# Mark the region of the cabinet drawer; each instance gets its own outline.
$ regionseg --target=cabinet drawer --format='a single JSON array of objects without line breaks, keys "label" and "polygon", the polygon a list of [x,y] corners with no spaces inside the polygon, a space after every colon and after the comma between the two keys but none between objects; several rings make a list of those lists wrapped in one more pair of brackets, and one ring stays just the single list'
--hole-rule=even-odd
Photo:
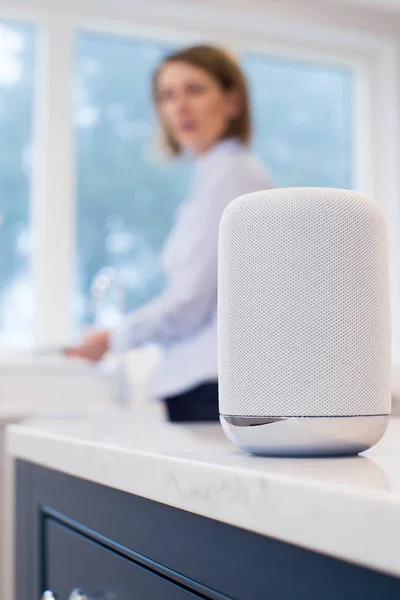
[{"label": "cabinet drawer", "polygon": [[159,575],[93,540],[50,518],[46,518],[44,522],[43,566],[44,570],[43,575],[44,589],[50,590],[62,600],[68,600],[73,588],[82,588],[90,600],[190,600],[200,599],[198,595]]}]

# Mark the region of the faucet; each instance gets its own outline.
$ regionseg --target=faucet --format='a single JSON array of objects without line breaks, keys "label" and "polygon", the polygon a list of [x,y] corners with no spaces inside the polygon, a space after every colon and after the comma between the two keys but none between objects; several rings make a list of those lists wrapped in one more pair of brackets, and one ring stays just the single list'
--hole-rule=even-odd
[{"label": "faucet", "polygon": [[[93,325],[97,325],[98,317],[99,304],[108,292],[115,290],[117,297],[117,307],[121,315],[125,314],[126,298],[125,290],[121,282],[117,269],[109,267],[106,267],[99,270],[92,279],[91,288],[91,292],[92,304],[91,308]],[[120,406],[129,406],[129,387],[126,372],[123,352],[116,353],[116,365],[115,369],[117,401]]]},{"label": "faucet", "polygon": [[99,270],[92,279],[91,287],[92,303],[92,314],[93,322],[97,322],[97,314],[99,303],[104,297],[107,292],[115,289],[117,294],[117,307],[122,315],[124,313],[126,302],[125,291],[118,275],[117,269],[109,267],[106,267]]}]

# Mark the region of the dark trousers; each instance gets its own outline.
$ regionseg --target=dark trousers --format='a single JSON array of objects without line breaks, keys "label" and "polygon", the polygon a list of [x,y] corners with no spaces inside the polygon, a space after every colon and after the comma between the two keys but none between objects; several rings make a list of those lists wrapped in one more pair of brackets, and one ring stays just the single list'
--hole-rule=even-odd
[{"label": "dark trousers", "polygon": [[166,407],[168,419],[172,422],[194,422],[215,421],[219,421],[218,396],[218,382],[208,382],[179,395],[167,398],[164,400]]}]

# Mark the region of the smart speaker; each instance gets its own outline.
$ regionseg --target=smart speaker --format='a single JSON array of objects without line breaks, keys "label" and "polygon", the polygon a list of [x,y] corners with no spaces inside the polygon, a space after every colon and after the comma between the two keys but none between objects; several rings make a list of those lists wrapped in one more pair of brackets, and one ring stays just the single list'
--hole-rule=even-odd
[{"label": "smart speaker", "polygon": [[221,219],[219,243],[219,281],[218,286],[220,419],[226,435],[238,446],[249,453],[287,455],[325,455],[356,454],[369,448],[381,438],[388,424],[391,404],[390,310],[387,238],[386,224],[379,204],[368,196],[352,191],[318,188],[289,188],[265,191],[241,196],[228,205]]}]

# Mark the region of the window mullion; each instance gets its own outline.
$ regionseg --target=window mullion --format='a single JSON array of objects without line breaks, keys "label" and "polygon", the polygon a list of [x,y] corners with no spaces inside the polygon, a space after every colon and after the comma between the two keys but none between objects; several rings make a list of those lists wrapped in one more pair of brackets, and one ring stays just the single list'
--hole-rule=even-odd
[{"label": "window mullion", "polygon": [[34,242],[32,262],[36,309],[35,335],[37,345],[42,346],[67,343],[72,330],[72,296],[74,273],[75,202],[74,197],[74,157],[72,115],[72,95],[74,60],[74,29],[65,17],[53,16],[47,20],[39,39],[35,115],[35,144],[32,186],[31,216]]}]

